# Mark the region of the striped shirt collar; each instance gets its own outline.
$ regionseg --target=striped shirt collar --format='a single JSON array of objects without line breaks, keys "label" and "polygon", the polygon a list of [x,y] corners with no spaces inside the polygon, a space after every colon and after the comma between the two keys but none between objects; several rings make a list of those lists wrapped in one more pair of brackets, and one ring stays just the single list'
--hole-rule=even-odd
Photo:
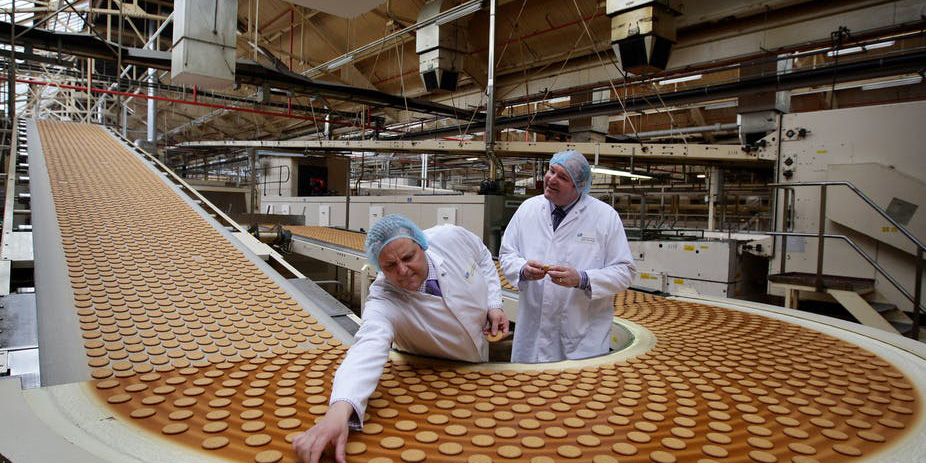
[{"label": "striped shirt collar", "polygon": [[425,252],[426,259],[428,264],[428,274],[426,278],[422,282],[418,290],[420,292],[426,292],[425,290],[426,286],[426,282],[431,279],[437,279],[438,274],[435,266],[433,261],[429,255]]}]

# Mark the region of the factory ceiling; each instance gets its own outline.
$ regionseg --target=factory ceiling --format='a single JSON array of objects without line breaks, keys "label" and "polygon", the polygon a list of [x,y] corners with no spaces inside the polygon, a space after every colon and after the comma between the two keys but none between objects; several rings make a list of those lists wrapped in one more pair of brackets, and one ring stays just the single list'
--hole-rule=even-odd
[{"label": "factory ceiling", "polygon": [[[604,140],[638,140],[643,135],[691,129],[686,141],[738,143],[735,130],[697,132],[694,128],[735,124],[744,106],[743,95],[791,91],[789,111],[805,111],[926,97],[922,84],[906,88],[902,96],[886,85],[876,92],[862,91],[863,85],[915,77],[924,67],[923,5],[916,1],[857,1],[665,2],[672,43],[664,69],[632,66],[627,57],[616,54],[612,41],[618,29],[612,1],[498,0],[494,48],[489,46],[489,2],[445,0],[436,10],[421,0],[391,0],[346,18],[327,8],[311,9],[311,3],[276,0],[238,0],[235,33],[236,84],[227,88],[209,89],[173,83],[169,71],[174,19],[172,2],[95,0],[51,3],[16,2],[16,32],[4,23],[0,35],[7,44],[12,31],[20,51],[16,77],[24,87],[18,112],[72,120],[98,120],[119,126],[130,139],[145,139],[148,99],[157,99],[155,118],[158,145],[163,148],[187,141],[346,138],[441,138],[482,139],[485,123],[490,52],[495,56],[494,95],[498,129],[519,129],[499,136],[525,140],[568,139],[583,125],[596,124]],[[419,32],[436,22],[453,37],[451,86],[431,90],[422,75]],[[145,72],[156,69],[156,84]],[[10,0],[3,10],[12,15]],[[116,83],[117,69],[124,77]]]}]

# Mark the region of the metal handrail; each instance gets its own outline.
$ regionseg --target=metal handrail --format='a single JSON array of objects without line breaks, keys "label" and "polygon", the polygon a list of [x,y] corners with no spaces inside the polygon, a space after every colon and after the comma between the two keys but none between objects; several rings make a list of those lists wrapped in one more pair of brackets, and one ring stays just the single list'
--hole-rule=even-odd
[{"label": "metal handrail", "polygon": [[[800,186],[821,186],[819,221],[819,229],[816,234],[793,232],[770,232],[771,235],[817,237],[818,241],[817,266],[815,284],[817,291],[823,291],[822,277],[823,259],[825,238],[840,238],[846,241],[905,296],[913,303],[913,329],[911,336],[914,340],[919,338],[920,319],[922,310],[920,303],[922,298],[922,279],[924,270],[923,259],[926,246],[904,227],[891,217],[878,205],[853,184],[847,181],[816,181],[812,182],[778,183],[769,184],[770,187],[783,189],[783,219],[787,219],[789,202],[789,195],[792,207],[796,193],[793,187]],[[889,275],[869,256],[850,239],[843,235],[825,234],[826,218],[826,191],[828,186],[846,186],[915,244],[917,248],[915,260],[915,287],[913,297]],[[785,273],[785,255],[787,251],[787,240],[782,239],[781,273]]]},{"label": "metal handrail", "polygon": [[[847,181],[818,181],[814,182],[775,183],[769,184],[770,187],[781,188],[788,188],[798,186],[822,186],[825,192],[825,186],[845,186],[849,188],[854,192],[870,206],[908,238],[920,249],[926,250],[926,246],[904,227],[887,214],[888,213],[872,200],[853,184]],[[823,206],[825,209],[825,201]]]},{"label": "metal handrail", "polygon": [[[892,277],[888,274],[886,270],[882,267],[868,254],[855,243],[848,236],[837,234],[824,234],[823,238],[834,239],[840,239],[844,241],[848,244],[894,286],[899,291],[909,300],[913,302],[915,297],[907,291]],[[765,235],[780,236],[793,236],[817,238],[819,235],[815,233],[795,232],[761,232]]]},{"label": "metal handrail", "polygon": [[[285,165],[279,165],[277,166],[266,166],[261,168],[262,178],[261,184],[263,188],[263,194],[267,196],[267,184],[278,184],[278,195],[282,197],[282,185],[290,181],[291,173],[289,166]],[[274,181],[269,180],[270,171],[275,168],[280,168],[279,179]],[[285,168],[286,179],[283,178],[284,168]]]}]

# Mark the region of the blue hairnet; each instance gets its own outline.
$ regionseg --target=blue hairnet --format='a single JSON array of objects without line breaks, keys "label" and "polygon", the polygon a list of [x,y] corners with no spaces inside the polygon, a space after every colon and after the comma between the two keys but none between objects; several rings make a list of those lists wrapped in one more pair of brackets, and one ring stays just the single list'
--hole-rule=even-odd
[{"label": "blue hairnet", "polygon": [[378,259],[381,251],[387,244],[396,239],[401,238],[406,238],[415,242],[425,251],[428,247],[427,239],[419,227],[414,224],[410,219],[398,214],[391,214],[382,218],[373,225],[367,234],[365,243],[365,247],[368,260],[372,263],[377,270],[380,270]]},{"label": "blue hairnet", "polygon": [[588,194],[591,184],[591,169],[584,155],[575,150],[567,150],[555,153],[550,161],[550,166],[559,165],[563,167],[569,174],[576,188],[580,194]]}]

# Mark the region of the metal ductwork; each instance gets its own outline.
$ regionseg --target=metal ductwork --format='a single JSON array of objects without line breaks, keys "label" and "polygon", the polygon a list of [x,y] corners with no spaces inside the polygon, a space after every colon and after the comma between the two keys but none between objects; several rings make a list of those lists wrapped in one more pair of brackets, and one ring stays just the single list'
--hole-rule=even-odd
[{"label": "metal ductwork", "polygon": [[205,88],[223,88],[231,86],[235,81],[236,57],[236,48],[237,0],[177,0],[174,5],[173,47],[171,54],[171,82],[180,85],[194,85]]},{"label": "metal ductwork", "polygon": [[668,0],[607,0],[606,13],[611,19],[611,43],[623,69],[627,72],[635,74],[646,74],[665,70],[667,65],[671,48],[676,40],[675,16],[679,13],[668,6]]},{"label": "metal ductwork", "polygon": [[[450,14],[416,31],[416,50],[420,63],[419,72],[427,92],[439,90],[454,91],[457,85],[459,74],[462,70],[466,52],[466,27],[468,19],[459,19]],[[452,2],[446,2],[442,0],[432,0],[425,4],[420,11],[418,18],[419,23],[430,20],[444,11],[454,6]],[[446,7],[444,3],[450,3],[450,7]]]}]

